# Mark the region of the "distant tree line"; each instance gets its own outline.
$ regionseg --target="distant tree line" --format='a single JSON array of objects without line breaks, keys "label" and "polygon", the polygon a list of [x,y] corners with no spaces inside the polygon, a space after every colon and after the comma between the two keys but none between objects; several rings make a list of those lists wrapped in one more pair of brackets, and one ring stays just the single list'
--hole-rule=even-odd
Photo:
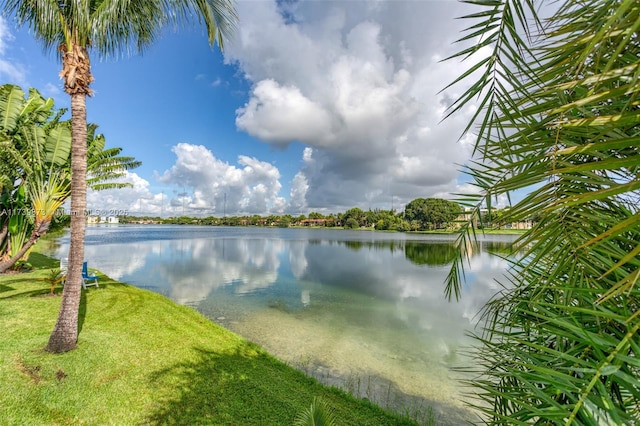
[{"label": "distant tree line", "polygon": [[452,201],[436,198],[417,198],[406,205],[404,211],[377,209],[365,211],[357,207],[352,208],[342,213],[332,213],[327,215],[317,212],[295,216],[288,214],[263,216],[257,215],[216,217],[212,216],[201,218],[184,216],[164,218],[147,216],[119,216],[120,223],[152,223],[175,224],[188,224],[222,226],[256,226],[279,227],[301,226],[320,227],[339,227],[347,229],[357,229],[366,228],[379,230],[408,231],[434,230],[451,228],[463,212],[460,205]]}]

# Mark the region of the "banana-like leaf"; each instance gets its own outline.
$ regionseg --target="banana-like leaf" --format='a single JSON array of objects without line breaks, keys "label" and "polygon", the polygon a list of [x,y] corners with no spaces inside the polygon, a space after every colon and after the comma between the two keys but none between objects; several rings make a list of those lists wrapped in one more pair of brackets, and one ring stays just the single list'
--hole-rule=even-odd
[{"label": "banana-like leaf", "polygon": [[24,105],[24,93],[20,87],[14,85],[6,84],[1,86],[0,87],[0,128],[6,132],[14,132],[16,127],[17,121]]},{"label": "banana-like leaf", "polygon": [[71,149],[71,130],[66,124],[62,124],[51,129],[46,139],[44,146],[45,157],[44,160],[50,167],[66,165],[69,161]]}]

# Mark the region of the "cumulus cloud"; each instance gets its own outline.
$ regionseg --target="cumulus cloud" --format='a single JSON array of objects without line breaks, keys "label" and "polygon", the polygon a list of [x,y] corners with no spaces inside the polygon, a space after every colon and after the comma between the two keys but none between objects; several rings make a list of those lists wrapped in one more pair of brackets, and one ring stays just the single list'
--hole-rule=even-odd
[{"label": "cumulus cloud", "polygon": [[[149,181],[132,172],[126,172],[124,177],[116,181],[129,183],[130,187],[97,191],[87,190],[87,208],[93,215],[106,216],[118,215],[151,216],[178,216],[183,215],[198,216],[230,214],[281,214],[291,209],[285,198],[279,195],[282,186],[280,172],[275,166],[252,157],[239,155],[237,165],[232,165],[217,159],[209,149],[203,146],[181,143],[171,148],[176,156],[175,164],[161,174],[156,174],[156,180],[172,189],[160,191],[152,187]],[[301,175],[299,184],[292,187],[293,210],[304,211],[304,176]],[[294,187],[301,195],[296,196]]]},{"label": "cumulus cloud", "polygon": [[471,110],[440,124],[447,108],[458,93],[439,93],[464,67],[457,62],[440,62],[453,51],[451,44],[458,34],[454,17],[461,14],[457,2],[332,2],[330,7],[313,2],[300,2],[283,7],[274,1],[238,3],[242,24],[226,51],[226,60],[237,64],[253,85],[249,99],[236,113],[236,127],[275,147],[282,148],[295,140],[306,145],[304,165],[291,184],[291,209],[332,207],[337,210],[355,206],[388,208],[393,196],[402,204],[414,198],[454,192],[458,183],[459,165],[467,161],[471,153],[469,144],[458,141]]},{"label": "cumulus cloud", "polygon": [[267,79],[259,82],[254,89],[252,97],[245,107],[238,109],[237,127],[251,134],[276,145],[287,144],[296,139],[304,142],[316,140],[318,134],[322,134],[325,130],[331,126],[329,114],[319,105],[305,97],[297,87],[282,87],[275,80]]},{"label": "cumulus cloud", "polygon": [[[225,61],[235,65],[251,85],[248,98],[236,112],[236,127],[278,150],[286,149],[293,141],[305,145],[300,169],[287,184],[288,193],[281,194],[283,177],[277,167],[250,155],[239,155],[235,164],[222,161],[204,146],[181,143],[172,148],[177,160],[172,167],[154,177],[171,188],[162,192],[134,173],[126,175],[134,188],[89,194],[89,209],[127,209],[135,214],[196,215],[306,213],[310,211],[335,212],[358,206],[362,208],[400,208],[414,198],[431,196],[448,197],[469,185],[460,181],[460,168],[470,157],[472,149],[471,137],[460,135],[473,111],[473,106],[441,124],[447,108],[459,95],[455,90],[439,91],[468,65],[442,60],[456,50],[452,45],[461,24],[453,18],[464,14],[458,1],[424,2],[337,1],[328,3],[311,1],[288,2],[267,0],[258,2],[239,2],[238,7],[242,24],[225,49]],[[12,36],[4,20],[0,17],[0,76],[9,81],[25,77],[19,68],[4,56]],[[223,80],[199,73],[195,78],[215,87],[227,84]],[[45,87],[50,96],[60,90],[55,84]]]},{"label": "cumulus cloud", "polygon": [[177,158],[175,164],[158,177],[158,181],[180,188],[188,189],[193,193],[189,196],[179,194],[180,199],[175,202],[175,196],[170,202],[175,207],[186,205],[189,211],[201,214],[245,214],[282,213],[287,202],[279,194],[281,187],[279,170],[274,165],[241,154],[238,158],[238,166],[224,162],[216,158],[210,150],[203,146],[184,143],[180,143],[172,148]]},{"label": "cumulus cloud", "polygon": [[303,172],[298,172],[294,177],[292,181],[289,200],[289,211],[293,213],[300,213],[305,212],[307,207],[306,200],[306,194],[309,187],[307,180]]},{"label": "cumulus cloud", "polygon": [[147,180],[132,172],[125,172],[125,176],[116,181],[123,183],[128,183],[132,186],[118,189],[111,189],[99,191],[87,190],[87,209],[92,214],[100,216],[127,215],[159,215],[163,208],[163,193],[153,193],[150,189],[150,185]]}]

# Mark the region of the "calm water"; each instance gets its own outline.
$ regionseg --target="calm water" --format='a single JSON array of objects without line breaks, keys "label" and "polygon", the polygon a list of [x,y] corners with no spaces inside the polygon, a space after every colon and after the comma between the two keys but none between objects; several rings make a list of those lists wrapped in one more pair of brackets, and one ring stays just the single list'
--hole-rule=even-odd
[{"label": "calm water", "polygon": [[[87,227],[86,258],[90,265],[115,279],[164,294],[179,303],[192,306],[213,320],[257,343],[279,358],[330,384],[336,385],[390,408],[402,409],[433,406],[441,424],[458,424],[471,417],[462,404],[462,389],[450,367],[465,362],[460,350],[471,342],[465,333],[474,327],[480,307],[500,288],[494,281],[506,267],[505,261],[488,253],[493,249],[503,248],[515,238],[510,236],[485,236],[480,252],[475,254],[467,271],[467,282],[460,302],[447,302],[443,297],[444,281],[453,252],[452,237],[341,230],[109,225]],[[64,258],[68,250],[68,237],[61,237],[53,255]]]}]

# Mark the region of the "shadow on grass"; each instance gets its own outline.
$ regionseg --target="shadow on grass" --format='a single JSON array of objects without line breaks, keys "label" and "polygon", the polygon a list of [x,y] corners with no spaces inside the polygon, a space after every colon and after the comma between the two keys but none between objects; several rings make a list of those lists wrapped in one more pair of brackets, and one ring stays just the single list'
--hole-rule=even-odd
[{"label": "shadow on grass", "polygon": [[58,268],[60,265],[60,260],[56,259],[46,256],[36,252],[32,252],[29,256],[28,261],[34,269],[47,269]]},{"label": "shadow on grass", "polygon": [[[31,274],[35,272],[48,269],[51,270],[59,267],[59,261],[35,252],[33,252],[29,255],[28,262],[31,266],[29,270],[11,271],[0,275],[2,282],[0,285],[0,293],[15,292],[11,294],[0,297],[0,299],[10,299],[16,297],[26,297],[44,295],[50,292],[48,285],[43,277]],[[42,284],[42,289],[36,288],[32,285],[24,286],[24,284],[32,284],[34,283]],[[23,285],[21,289],[20,285]]]},{"label": "shadow on grass", "polygon": [[150,424],[205,424],[228,425],[283,425],[292,424],[297,414],[309,406],[314,396],[321,396],[334,410],[342,424],[367,425],[392,425],[415,424],[410,421],[403,421],[384,412],[380,408],[366,402],[356,401],[338,389],[323,387],[315,380],[285,365],[259,350],[250,343],[239,344],[236,350],[222,353],[200,348],[195,349],[197,355],[193,361],[179,363],[158,372],[151,377],[152,384],[159,389],[167,389],[170,393],[160,397],[154,410],[146,420]]},{"label": "shadow on grass", "polygon": [[[64,286],[59,284],[55,289],[53,294],[50,294],[50,289],[49,284],[45,278],[26,277],[22,274],[18,273],[13,275],[13,279],[5,279],[0,285],[0,299],[10,300],[11,299],[24,297],[53,296],[61,296]],[[124,284],[109,280],[106,276],[99,275],[100,288],[91,287],[82,290],[82,294],[88,291],[99,291],[110,286],[123,286]],[[13,293],[4,296],[1,293],[11,292]],[[34,288],[33,283],[37,283],[39,288]],[[26,283],[31,284],[27,286],[23,285]]]},{"label": "shadow on grass", "polygon": [[196,349],[197,357],[196,361],[180,363],[158,372],[151,380],[164,388],[172,389],[172,393],[161,400],[159,405],[149,419],[151,424],[236,424],[241,425],[264,424],[292,424],[297,411],[297,407],[277,392],[268,391],[274,367],[270,367],[267,372],[253,349],[248,344],[237,348],[235,352],[219,353],[203,349]]},{"label": "shadow on grass", "polygon": [[11,281],[5,281],[4,283],[0,284],[0,293],[11,291],[15,290],[16,289],[5,284],[11,284]]},{"label": "shadow on grass", "polygon": [[[60,298],[64,289],[63,285],[59,285],[52,294],[49,285],[45,278],[25,275],[33,271],[11,274],[9,279],[4,279],[0,285],[0,300],[8,300],[20,298],[37,297],[46,297],[48,296]],[[81,289],[78,316],[78,334],[82,331],[87,313],[87,292],[101,291],[111,287],[121,287],[126,286],[125,284],[115,281],[101,274],[98,274],[99,287],[90,287],[86,289]],[[58,261],[36,253],[32,253],[29,258],[35,270],[48,269],[53,269],[58,267]],[[33,288],[36,282],[37,287]],[[10,294],[1,294],[11,292]]]},{"label": "shadow on grass", "polygon": [[[11,294],[5,294],[7,295],[0,294],[0,300],[8,300],[16,298],[41,296],[48,295],[50,291],[48,284],[42,280],[35,278],[26,278],[20,274],[16,274],[14,279],[5,280],[0,285],[0,293],[4,293],[11,292]],[[31,283],[36,282],[41,285],[41,288],[36,288],[32,285],[24,286],[25,282]]]}]

